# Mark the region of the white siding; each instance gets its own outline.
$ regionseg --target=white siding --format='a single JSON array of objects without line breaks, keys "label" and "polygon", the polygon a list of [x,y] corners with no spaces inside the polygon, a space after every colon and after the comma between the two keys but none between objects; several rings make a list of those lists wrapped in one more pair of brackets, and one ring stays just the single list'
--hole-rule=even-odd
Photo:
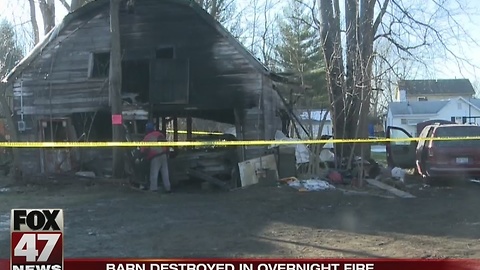
[{"label": "white siding", "polygon": [[[476,108],[463,100],[458,98],[452,100],[439,111],[438,115],[438,119],[447,120],[451,121],[451,117],[467,117],[471,116],[473,117],[475,116],[480,117],[480,111]],[[480,118],[479,120],[478,118],[476,123],[480,123]],[[468,118],[467,121],[469,121]]]},{"label": "white siding", "polygon": [[[480,111],[476,108],[464,100],[457,97],[458,98],[453,99],[448,103],[439,111],[437,115],[404,115],[392,116],[389,110],[387,115],[386,126],[395,126],[400,127],[404,129],[409,132],[413,136],[417,136],[416,131],[416,126],[415,122],[421,122],[431,120],[442,120],[451,121],[451,117],[461,117],[476,116],[480,117]],[[480,124],[480,118],[476,120],[476,124]],[[428,102],[425,102],[425,105],[428,106]]]}]

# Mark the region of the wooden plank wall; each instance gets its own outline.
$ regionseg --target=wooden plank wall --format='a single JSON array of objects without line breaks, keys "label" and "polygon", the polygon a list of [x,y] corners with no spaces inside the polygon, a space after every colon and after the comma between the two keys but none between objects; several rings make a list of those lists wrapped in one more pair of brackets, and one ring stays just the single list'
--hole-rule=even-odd
[{"label": "wooden plank wall", "polygon": [[36,135],[34,119],[27,115],[34,115],[38,117],[54,115],[66,115],[77,112],[85,112],[94,111],[108,104],[108,83],[103,79],[88,79],[88,72],[91,52],[108,50],[110,46],[108,13],[102,12],[96,16],[73,22],[64,29],[54,41],[50,43],[36,59],[22,72],[21,77],[13,83],[14,107],[16,114],[20,116],[21,110],[26,117],[28,130],[21,138],[26,139],[31,135]]}]

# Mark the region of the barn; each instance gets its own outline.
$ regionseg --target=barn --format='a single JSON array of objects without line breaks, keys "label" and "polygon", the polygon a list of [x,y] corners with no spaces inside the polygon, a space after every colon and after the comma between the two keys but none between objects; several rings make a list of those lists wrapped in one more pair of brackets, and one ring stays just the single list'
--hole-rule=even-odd
[{"label": "barn", "polygon": [[[187,139],[192,141],[191,128],[192,119],[206,119],[234,125],[237,139],[248,140],[273,139],[276,130],[284,130],[290,114],[276,88],[288,85],[286,79],[270,71],[219,23],[192,0],[135,0],[133,6],[122,1],[120,12],[120,28],[122,75],[123,121],[132,124],[131,133],[142,133],[142,123],[149,119],[158,123],[160,129],[166,129],[167,123],[173,123],[176,135],[179,118],[187,122]],[[17,141],[112,141],[112,119],[108,85],[111,40],[109,18],[109,0],[96,0],[69,14],[3,79],[7,103],[11,110]],[[106,158],[111,154],[109,149],[30,149],[24,148],[19,150],[20,160],[19,169],[23,175],[57,173],[79,170],[81,166],[101,156]],[[250,159],[264,154],[266,147],[240,147],[237,152],[239,161]]]}]

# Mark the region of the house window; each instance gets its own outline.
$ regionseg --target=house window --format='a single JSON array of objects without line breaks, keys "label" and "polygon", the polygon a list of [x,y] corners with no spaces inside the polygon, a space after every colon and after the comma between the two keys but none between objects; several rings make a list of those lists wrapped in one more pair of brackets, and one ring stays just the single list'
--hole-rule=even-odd
[{"label": "house window", "polygon": [[457,105],[457,109],[460,110],[462,109],[462,103],[458,102]]},{"label": "house window", "polygon": [[428,101],[427,97],[418,97],[417,100],[420,101]]},{"label": "house window", "polygon": [[175,51],[173,47],[165,47],[161,48],[158,48],[156,51],[156,59],[173,59],[175,56]]},{"label": "house window", "polygon": [[401,119],[401,123],[402,125],[406,125],[407,123],[407,119]]},{"label": "house window", "polygon": [[110,54],[109,52],[102,52],[100,53],[92,53],[91,57],[91,61],[89,73],[89,77],[92,78],[106,78],[109,76]]}]

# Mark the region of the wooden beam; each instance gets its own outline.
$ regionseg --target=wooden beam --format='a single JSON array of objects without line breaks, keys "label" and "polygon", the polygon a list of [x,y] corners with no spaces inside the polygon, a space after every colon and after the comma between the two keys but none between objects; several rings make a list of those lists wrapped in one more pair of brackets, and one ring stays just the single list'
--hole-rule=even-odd
[{"label": "wooden beam", "polygon": [[[120,4],[120,0],[110,0],[110,20],[111,42],[110,60],[109,79],[109,87],[111,111],[112,116],[117,115],[122,115],[122,101],[121,92],[122,80],[121,57],[120,30],[119,14]],[[124,172],[123,151],[122,147],[113,147],[113,164],[112,169],[114,177],[122,177]],[[123,141],[124,138],[123,133],[123,125],[112,123],[112,137],[113,141],[118,142]]]},{"label": "wooden beam", "polygon": [[167,126],[167,121],[165,116],[162,116],[161,129],[161,131],[165,134],[166,134]]},{"label": "wooden beam", "polygon": [[[241,109],[234,108],[235,125],[236,131],[236,136],[237,140],[242,140],[244,139],[242,125]],[[241,162],[246,160],[245,150],[245,146],[238,146],[238,154],[239,160],[237,161]]]},{"label": "wooden beam", "polygon": [[192,117],[190,117],[190,116],[186,118],[187,122],[187,141],[192,141],[192,128],[193,124]]},{"label": "wooden beam", "polygon": [[174,136],[174,141],[177,142],[178,140],[178,118],[176,116],[173,118],[173,122]]},{"label": "wooden beam", "polygon": [[409,193],[402,191],[391,186],[383,183],[374,179],[365,179],[365,181],[369,184],[384,190],[388,191],[393,194],[399,197],[404,198],[415,198],[415,196]]},{"label": "wooden beam", "polygon": [[199,179],[204,180],[213,184],[225,190],[230,190],[230,187],[224,182],[217,178],[211,176],[201,171],[193,169],[190,169],[188,172],[189,175]]}]

